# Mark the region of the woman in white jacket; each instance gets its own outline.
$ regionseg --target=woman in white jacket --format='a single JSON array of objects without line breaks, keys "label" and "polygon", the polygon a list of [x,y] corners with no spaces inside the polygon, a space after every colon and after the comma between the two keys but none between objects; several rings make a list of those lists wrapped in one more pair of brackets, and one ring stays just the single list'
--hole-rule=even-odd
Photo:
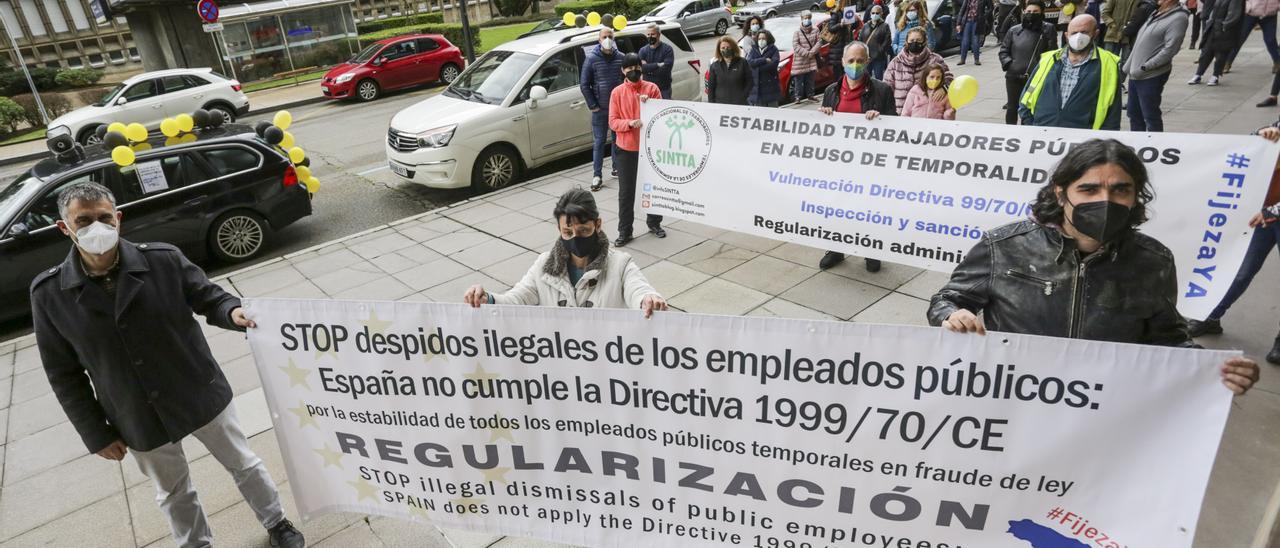
[{"label": "woman in white jacket", "polygon": [[584,189],[574,188],[562,195],[554,210],[560,233],[551,250],[541,254],[521,280],[510,291],[498,294],[489,293],[478,283],[464,293],[464,302],[476,308],[484,304],[514,304],[570,307],[625,308],[642,310],[647,319],[654,311],[668,309],[665,300],[648,282],[630,255],[610,247],[608,238],[601,228],[602,223],[593,195]]}]

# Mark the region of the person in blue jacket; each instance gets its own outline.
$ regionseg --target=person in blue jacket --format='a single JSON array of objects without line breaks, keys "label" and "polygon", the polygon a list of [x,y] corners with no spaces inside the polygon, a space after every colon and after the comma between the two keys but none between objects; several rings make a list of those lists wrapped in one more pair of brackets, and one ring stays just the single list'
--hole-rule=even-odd
[{"label": "person in blue jacket", "polygon": [[[593,176],[591,191],[597,191],[603,188],[602,169],[606,146],[611,140],[608,126],[609,100],[613,90],[622,82],[622,64],[624,56],[618,49],[614,37],[613,29],[605,27],[599,31],[599,44],[590,50],[586,58],[581,72],[580,89],[590,111],[593,136]],[[616,176],[616,170],[612,173]]]},{"label": "person in blue jacket", "polygon": [[765,30],[756,34],[756,40],[747,57],[748,65],[755,74],[755,83],[748,97],[748,104],[754,106],[778,107],[781,93],[778,75],[778,68],[780,55],[775,43],[775,39],[771,32]]},{"label": "person in blue jacket", "polygon": [[662,95],[662,99],[672,99],[672,73],[674,62],[674,50],[672,46],[662,41],[659,27],[655,24],[649,24],[646,29],[647,44],[641,47],[638,53],[642,63],[642,72],[644,80],[651,82],[657,85]]}]

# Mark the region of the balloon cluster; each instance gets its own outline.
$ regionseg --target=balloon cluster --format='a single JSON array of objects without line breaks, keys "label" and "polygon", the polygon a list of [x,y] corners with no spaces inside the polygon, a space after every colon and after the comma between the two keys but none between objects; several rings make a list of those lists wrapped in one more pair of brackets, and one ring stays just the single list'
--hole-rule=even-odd
[{"label": "balloon cluster", "polygon": [[[145,126],[139,123],[122,124],[118,121],[105,126],[100,126],[95,133],[105,147],[110,149],[113,162],[122,167],[132,165],[136,159],[136,153],[150,149],[151,145],[147,142],[149,134]],[[176,144],[194,142],[197,138],[193,131],[197,128],[219,128],[225,121],[223,114],[217,110],[198,109],[191,114],[181,114],[172,118],[165,118],[160,125],[161,133],[166,137],[165,146],[171,146]]]},{"label": "balloon cluster", "polygon": [[582,27],[600,25],[607,27],[611,27],[619,31],[624,30],[628,23],[628,19],[623,15],[615,15],[606,13],[602,15],[593,11],[586,14],[575,14],[572,12],[566,12],[561,20],[565,26],[572,27]]},{"label": "balloon cluster", "polygon": [[950,85],[948,91],[948,99],[951,106],[955,109],[959,109],[973,101],[978,92],[978,82],[974,77],[967,75],[962,75],[955,78]]},{"label": "balloon cluster", "polygon": [[263,120],[255,124],[255,133],[262,139],[268,143],[279,148],[294,166],[298,178],[312,195],[320,189],[320,181],[311,172],[309,168],[310,161],[303,149],[297,146],[293,135],[286,130],[291,126],[293,116],[287,111],[283,110],[275,113],[271,122]]}]

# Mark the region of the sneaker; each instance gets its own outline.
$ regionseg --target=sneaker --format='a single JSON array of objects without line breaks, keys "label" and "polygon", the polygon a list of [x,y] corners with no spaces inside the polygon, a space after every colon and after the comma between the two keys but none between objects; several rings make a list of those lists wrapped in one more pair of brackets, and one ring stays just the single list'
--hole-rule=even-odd
[{"label": "sneaker", "polygon": [[623,247],[632,240],[632,235],[619,235],[614,242],[614,247]]},{"label": "sneaker", "polygon": [[1277,97],[1271,96],[1256,104],[1256,107],[1262,108],[1265,107],[1271,107],[1277,105]]},{"label": "sneaker", "polygon": [[611,177],[616,179],[618,176],[618,174],[616,168],[613,168],[611,171]]},{"label": "sneaker", "polygon": [[962,60],[959,61],[958,65],[962,66],[966,64],[966,61],[962,59]]},{"label": "sneaker", "polygon": [[1275,341],[1273,347],[1264,359],[1272,364],[1280,365],[1280,336],[1278,336]]},{"label": "sneaker", "polygon": [[1220,81],[1219,77],[1217,76],[1211,76],[1207,82],[1206,86],[1218,86]]},{"label": "sneaker", "polygon": [[1201,83],[1201,75],[1194,75],[1191,79],[1187,81],[1188,86],[1189,85],[1197,85]]},{"label": "sneaker", "polygon": [[270,545],[274,547],[285,548],[305,548],[305,539],[303,535],[287,518],[268,530]]},{"label": "sneaker", "polygon": [[981,64],[980,60],[975,59],[974,64],[974,65],[979,66],[981,66]]},{"label": "sneaker", "polygon": [[654,236],[661,239],[666,237],[667,235],[664,229],[659,226],[651,226],[649,228],[650,232],[654,234]]},{"label": "sneaker", "polygon": [[832,251],[828,251],[822,258],[819,263],[820,269],[825,270],[837,265],[845,259],[845,255],[842,253]]},{"label": "sneaker", "polygon": [[1220,334],[1224,332],[1219,319],[1208,318],[1202,321],[1196,320],[1188,320],[1188,332],[1191,337],[1198,337],[1209,334]]},{"label": "sneaker", "polygon": [[865,259],[865,268],[867,272],[875,273],[881,270],[882,264],[880,260],[872,259]]},{"label": "sneaker", "polygon": [[590,188],[591,192],[597,192],[603,188],[603,182],[602,177],[598,176],[594,176]]}]

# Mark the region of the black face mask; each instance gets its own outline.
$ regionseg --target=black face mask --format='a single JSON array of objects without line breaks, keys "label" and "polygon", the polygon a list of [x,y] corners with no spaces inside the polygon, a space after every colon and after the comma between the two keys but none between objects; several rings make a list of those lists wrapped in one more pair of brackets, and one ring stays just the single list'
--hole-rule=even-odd
[{"label": "black face mask", "polygon": [[912,54],[918,54],[922,52],[925,47],[924,43],[915,42],[911,42],[907,44],[905,49]]},{"label": "black face mask", "polygon": [[1039,30],[1044,20],[1043,14],[1039,13],[1028,13],[1023,15],[1022,21],[1025,28]]},{"label": "black face mask", "polygon": [[1103,244],[1113,241],[1120,235],[1130,228],[1130,220],[1133,212],[1130,207],[1112,202],[1108,200],[1078,204],[1074,206],[1070,222],[1079,232]]},{"label": "black face mask", "polygon": [[599,241],[596,235],[593,234],[589,236],[579,236],[566,240],[562,239],[562,242],[566,249],[573,255],[580,258],[594,257],[599,249]]},{"label": "black face mask", "polygon": [[637,70],[629,71],[625,73],[626,79],[631,82],[638,82],[641,77],[641,71]]},{"label": "black face mask", "polygon": [[657,45],[659,38],[655,36],[651,37],[647,38],[649,44],[652,45]]}]

